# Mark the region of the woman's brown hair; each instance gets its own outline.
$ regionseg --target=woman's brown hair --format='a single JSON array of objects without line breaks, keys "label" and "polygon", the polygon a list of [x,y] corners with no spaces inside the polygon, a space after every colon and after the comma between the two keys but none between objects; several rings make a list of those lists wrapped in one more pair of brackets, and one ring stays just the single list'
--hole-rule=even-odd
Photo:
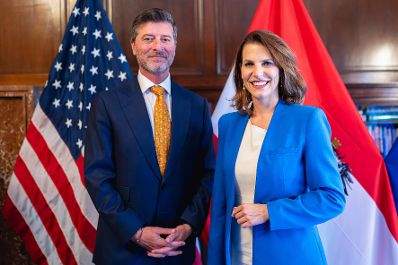
[{"label": "woman's brown hair", "polygon": [[244,46],[249,43],[257,43],[265,47],[269,52],[275,64],[279,69],[280,73],[279,74],[280,77],[278,87],[279,98],[286,103],[300,103],[303,101],[306,90],[306,85],[298,69],[295,58],[292,52],[285,42],[277,35],[269,31],[262,30],[258,30],[249,33],[242,42],[238,50],[235,61],[234,70],[234,80],[236,88],[236,93],[232,100],[233,100],[232,105],[241,113],[250,115],[252,112],[250,105],[252,100],[251,95],[243,86],[243,82],[241,74],[242,58],[242,54]]}]

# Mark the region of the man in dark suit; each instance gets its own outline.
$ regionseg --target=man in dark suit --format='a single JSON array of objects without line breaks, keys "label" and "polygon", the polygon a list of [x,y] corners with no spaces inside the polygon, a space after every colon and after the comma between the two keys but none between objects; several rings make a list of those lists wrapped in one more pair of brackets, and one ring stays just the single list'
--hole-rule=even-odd
[{"label": "man in dark suit", "polygon": [[139,65],[138,79],[125,83],[121,86],[99,94],[94,100],[90,114],[85,155],[85,180],[88,191],[99,213],[96,243],[93,261],[98,264],[192,264],[195,257],[195,237],[203,228],[208,211],[215,163],[212,139],[212,129],[208,106],[205,99],[179,86],[170,79],[169,68],[173,61],[176,47],[177,31],[173,18],[168,12],[155,8],[143,12],[134,19],[132,27],[131,47]]}]

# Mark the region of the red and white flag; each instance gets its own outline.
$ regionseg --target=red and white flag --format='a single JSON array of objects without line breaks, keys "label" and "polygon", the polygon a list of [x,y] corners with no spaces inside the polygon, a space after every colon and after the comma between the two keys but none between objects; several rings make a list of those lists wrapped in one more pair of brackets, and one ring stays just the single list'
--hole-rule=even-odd
[{"label": "red and white flag", "polygon": [[[307,84],[307,91],[304,104],[316,106],[322,109],[326,114],[332,129],[332,139],[337,138],[342,145],[338,150],[344,157],[344,161],[352,168],[353,182],[348,189],[347,204],[343,214],[328,222],[318,226],[329,265],[336,265],[359,264],[363,265],[390,264],[398,264],[398,218],[396,214],[394,202],[389,180],[384,162],[355,107],[353,102],[301,0],[261,0],[248,32],[259,29],[272,31],[284,39],[296,55],[299,68]],[[235,110],[230,107],[232,95],[236,94],[231,72],[212,117],[215,138],[218,134],[218,120],[224,114]]]},{"label": "red and white flag", "polygon": [[3,209],[4,216],[10,225],[23,240],[35,264],[92,264],[92,254],[95,243],[98,214],[84,186],[83,169],[83,153],[87,119],[92,97],[101,91],[110,88],[132,76],[126,58],[123,54],[100,0],[78,0],[72,12],[61,44],[49,74],[48,80],[35,110],[20,151],[15,163]]}]

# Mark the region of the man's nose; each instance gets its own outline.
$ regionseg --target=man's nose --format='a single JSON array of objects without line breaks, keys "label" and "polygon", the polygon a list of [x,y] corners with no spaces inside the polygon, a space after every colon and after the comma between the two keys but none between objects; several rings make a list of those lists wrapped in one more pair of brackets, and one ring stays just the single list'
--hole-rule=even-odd
[{"label": "man's nose", "polygon": [[162,48],[162,43],[160,39],[155,38],[152,44],[152,49],[157,50],[161,50]]}]

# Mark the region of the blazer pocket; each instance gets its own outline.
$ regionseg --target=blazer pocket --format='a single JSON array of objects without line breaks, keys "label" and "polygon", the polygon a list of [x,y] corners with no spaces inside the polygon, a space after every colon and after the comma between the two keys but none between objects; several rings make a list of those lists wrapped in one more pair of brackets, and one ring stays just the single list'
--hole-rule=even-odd
[{"label": "blazer pocket", "polygon": [[128,186],[118,186],[117,189],[118,190],[120,195],[122,199],[125,203],[128,203],[130,195],[130,190]]},{"label": "blazer pocket", "polygon": [[277,177],[276,178],[278,181],[278,187],[273,187],[279,191],[280,196],[283,197],[289,196],[291,190],[296,182],[301,182],[296,178],[298,171],[298,164],[300,159],[299,155],[299,151],[298,147],[280,147],[269,150],[270,157],[270,161],[272,166],[273,172]]}]

